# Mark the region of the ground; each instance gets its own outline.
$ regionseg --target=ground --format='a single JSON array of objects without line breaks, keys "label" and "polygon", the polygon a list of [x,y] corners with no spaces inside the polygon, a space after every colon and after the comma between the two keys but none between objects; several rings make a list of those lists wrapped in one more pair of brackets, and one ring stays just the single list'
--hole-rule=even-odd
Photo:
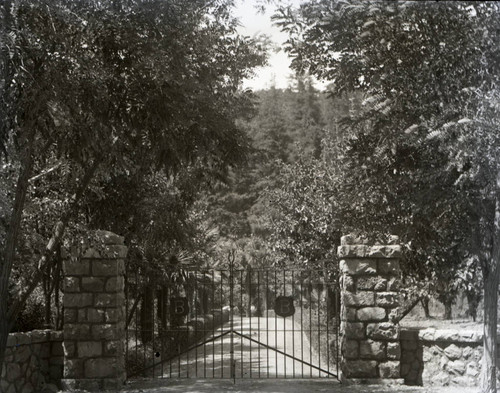
[{"label": "ground", "polygon": [[478,388],[470,388],[450,387],[444,388],[432,388],[401,386],[353,385],[344,385],[329,379],[318,380],[268,379],[248,379],[232,381],[227,379],[223,380],[211,380],[193,379],[187,380],[157,379],[155,380],[137,380],[127,385],[121,392],[132,393],[214,393],[222,392],[243,393],[337,393],[377,393],[394,392],[417,393],[476,393]]}]

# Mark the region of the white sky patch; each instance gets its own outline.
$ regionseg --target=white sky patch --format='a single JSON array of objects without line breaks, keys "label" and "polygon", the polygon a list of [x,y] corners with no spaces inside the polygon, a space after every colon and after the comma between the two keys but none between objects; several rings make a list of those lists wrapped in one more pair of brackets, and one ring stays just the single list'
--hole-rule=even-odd
[{"label": "white sky patch", "polygon": [[[256,77],[243,81],[243,87],[257,90],[270,88],[273,84],[278,88],[287,88],[290,84],[290,79],[293,75],[293,71],[290,68],[290,60],[282,48],[287,36],[286,34],[281,32],[278,27],[272,24],[271,17],[274,11],[273,6],[268,6],[265,14],[259,13],[256,7],[258,1],[254,0],[237,0],[234,14],[240,21],[239,33],[251,37],[261,34],[268,35],[276,45],[279,51],[270,53],[269,60],[269,65],[265,67],[260,67],[256,69]],[[302,0],[288,0],[293,6],[298,7]]]}]

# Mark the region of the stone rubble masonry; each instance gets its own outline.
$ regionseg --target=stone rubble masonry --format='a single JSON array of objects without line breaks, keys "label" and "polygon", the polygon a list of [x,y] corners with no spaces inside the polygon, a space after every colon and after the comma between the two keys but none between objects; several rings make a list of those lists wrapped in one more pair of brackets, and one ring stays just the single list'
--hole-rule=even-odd
[{"label": "stone rubble masonry", "polygon": [[401,384],[400,373],[400,363],[401,351],[399,337],[400,329],[398,324],[392,322],[391,317],[400,303],[399,285],[401,248],[396,237],[392,236],[388,245],[371,245],[366,241],[349,236],[344,236],[338,249],[340,260],[339,268],[341,276],[341,325],[340,332],[342,345],[341,354],[341,379],[348,382],[386,383],[390,381]]},{"label": "stone rubble masonry", "polygon": [[[479,386],[480,375],[483,352],[483,332],[475,330],[441,329],[430,328],[422,330],[406,328],[400,334],[401,350],[401,375],[405,380],[405,384],[410,385],[437,386],[453,386],[468,387]],[[497,369],[497,384],[500,384],[500,370]]]},{"label": "stone rubble masonry", "polygon": [[40,392],[46,390],[57,391],[63,374],[63,349],[62,345],[63,337],[62,331],[44,330],[35,330],[30,332],[20,333],[11,333],[8,338],[4,364],[3,364],[0,377],[0,392],[5,393],[25,393]]},{"label": "stone rubble masonry", "polygon": [[64,261],[64,356],[65,354],[63,388],[69,390],[77,390],[98,391],[119,389],[124,383],[126,378],[124,348],[125,326],[125,297],[124,290],[125,258],[127,254],[127,248],[123,243],[123,238],[112,233],[101,231],[96,234],[99,241],[91,247],[73,249]]}]

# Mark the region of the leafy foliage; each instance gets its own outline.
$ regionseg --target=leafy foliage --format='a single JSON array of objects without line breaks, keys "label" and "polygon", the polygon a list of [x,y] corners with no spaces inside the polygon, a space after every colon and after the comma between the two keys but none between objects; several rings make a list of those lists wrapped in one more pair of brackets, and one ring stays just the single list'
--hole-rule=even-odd
[{"label": "leafy foliage", "polygon": [[[436,283],[453,283],[457,279],[458,267],[467,256],[484,248],[475,234],[490,230],[493,216],[491,198],[496,183],[491,176],[497,172],[498,140],[492,126],[498,106],[496,84],[498,49],[494,42],[498,33],[496,5],[470,4],[466,2],[442,3],[427,7],[415,2],[378,3],[372,4],[356,1],[340,2],[320,1],[305,3],[295,14],[289,10],[276,17],[282,27],[289,32],[288,51],[294,58],[294,67],[332,81],[331,94],[337,96],[346,92],[363,92],[363,102],[355,116],[345,120],[344,125],[351,134],[342,157],[343,188],[358,196],[352,200],[351,213],[343,217],[352,229],[371,231],[378,228],[400,234],[407,245],[409,269],[422,278],[431,279]],[[453,293],[451,287],[441,288],[441,293]]]},{"label": "leafy foliage", "polygon": [[[27,295],[40,280],[67,228],[72,232],[100,225],[116,229],[123,224],[132,243],[142,231],[144,240],[138,247],[146,254],[160,243],[164,246],[158,252],[184,247],[192,229],[189,209],[199,191],[194,188],[225,176],[228,167],[244,160],[249,142],[235,120],[245,116],[253,106],[251,93],[238,90],[243,78],[251,74],[253,67],[265,62],[265,48],[256,41],[236,34],[236,22],[230,14],[232,1],[187,1],[68,2],[52,0],[2,2],[1,79],[2,93],[1,102],[0,146],[2,150],[2,182],[13,186],[13,194],[1,195],[2,223],[0,302],[1,337],[0,344],[0,364],[3,358],[4,340],[13,318]],[[14,304],[8,312],[9,279],[14,268],[14,273],[33,269],[35,275],[23,277],[30,283],[19,287],[24,293],[12,293]],[[122,198],[133,205],[121,205],[116,201],[132,189],[139,193]],[[130,211],[111,217],[105,206]],[[163,224],[170,226],[165,236],[160,236]],[[14,174],[7,177],[10,166]],[[30,267],[23,271],[20,263]]]}]

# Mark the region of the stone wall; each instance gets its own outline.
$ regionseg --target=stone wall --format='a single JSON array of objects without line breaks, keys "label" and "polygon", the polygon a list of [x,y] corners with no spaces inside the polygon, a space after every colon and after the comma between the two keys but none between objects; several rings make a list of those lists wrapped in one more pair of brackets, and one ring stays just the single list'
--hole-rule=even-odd
[{"label": "stone wall", "polygon": [[[401,376],[405,379],[405,383],[411,385],[436,386],[478,386],[483,352],[483,333],[477,330],[457,329],[439,329],[429,328],[421,330],[402,330],[401,335],[401,346],[402,350],[401,365]],[[497,372],[497,379],[500,384],[500,372]]]},{"label": "stone wall", "polygon": [[63,335],[61,331],[41,330],[36,330],[31,332],[21,333],[13,333],[9,335],[5,357],[5,361],[2,368],[0,383],[0,392],[5,393],[26,393],[48,391],[57,391],[63,375],[63,346],[62,348]]},{"label": "stone wall", "polygon": [[341,368],[343,380],[359,381],[388,379],[395,380],[400,378],[400,360],[399,325],[392,321],[399,303],[399,259],[401,252],[397,237],[393,239],[393,244],[383,245],[371,245],[350,236],[343,236],[338,252],[340,258],[341,286]]},{"label": "stone wall", "polygon": [[65,357],[63,387],[69,390],[78,389],[96,391],[120,388],[126,380],[124,346],[125,329],[124,260],[128,250],[123,244],[123,238],[108,232],[99,232],[99,241],[91,248],[74,250],[64,261],[64,353]]}]

